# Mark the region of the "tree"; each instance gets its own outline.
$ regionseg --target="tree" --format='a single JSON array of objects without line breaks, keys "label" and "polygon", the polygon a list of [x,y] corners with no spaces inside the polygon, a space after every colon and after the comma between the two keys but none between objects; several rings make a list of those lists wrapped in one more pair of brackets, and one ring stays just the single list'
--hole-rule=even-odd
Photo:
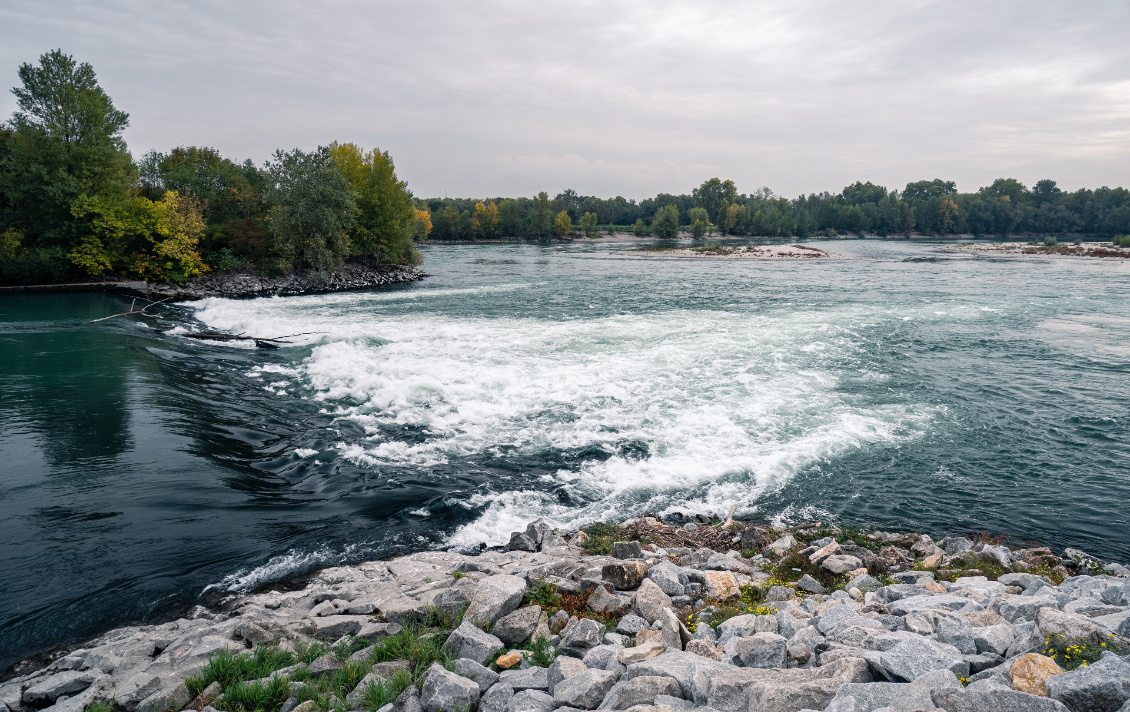
[{"label": "tree", "polygon": [[571,219],[567,211],[561,210],[556,216],[554,222],[554,229],[557,235],[562,238],[568,237],[571,233],[573,228]]},{"label": "tree", "polygon": [[878,203],[887,196],[888,193],[886,188],[872,184],[871,182],[863,183],[857,182],[843,189],[842,196],[845,204],[849,205],[860,205],[870,203]]},{"label": "tree", "polygon": [[731,203],[737,202],[737,190],[735,184],[730,180],[722,181],[716,177],[706,181],[698,188],[694,189],[693,194],[694,205],[705,209],[709,215],[705,222],[719,222],[724,201]]},{"label": "tree", "polygon": [[334,141],[327,150],[340,172],[347,178],[352,189],[356,206],[356,219],[350,231],[350,250],[353,255],[378,257],[381,261],[400,264],[418,264],[421,258],[414,248],[413,239],[417,218],[413,197],[404,182],[397,179],[393,162],[388,153],[376,149],[366,152],[352,143],[341,144]]},{"label": "tree", "polygon": [[652,227],[656,236],[667,239],[672,239],[677,237],[679,227],[678,210],[676,206],[672,205],[668,205],[659,209],[653,222]]},{"label": "tree", "polygon": [[[688,210],[688,217],[691,222],[691,231],[695,238],[702,238],[708,231],[710,226],[709,216],[706,209],[701,207],[696,207]],[[728,206],[728,201],[723,202]]]},{"label": "tree", "polygon": [[422,244],[426,242],[427,238],[433,227],[431,218],[431,214],[427,207],[419,207],[415,208],[416,220],[413,233],[413,239]]},{"label": "tree", "polygon": [[938,224],[939,232],[944,233],[950,233],[954,231],[956,224],[956,220],[958,213],[958,207],[954,201],[946,199],[939,204],[938,217]]},{"label": "tree", "polygon": [[463,237],[461,226],[461,217],[458,209],[452,204],[448,204],[439,212],[436,218],[434,229],[435,236],[439,239],[444,240],[457,240]]},{"label": "tree", "polygon": [[154,267],[153,276],[183,284],[191,278],[208,270],[197,250],[197,244],[206,227],[201,203],[190,194],[180,194],[170,190],[165,193],[161,202],[155,204],[157,227],[150,239],[153,243]]},{"label": "tree", "polygon": [[71,212],[72,203],[84,196],[119,202],[127,201],[134,179],[134,170],[121,133],[129,125],[128,114],[115,108],[110,98],[98,85],[93,68],[87,63],[80,64],[58,49],[40,56],[40,65],[21,64],[18,74],[23,86],[12,89],[19,107],[12,117],[13,133],[3,178],[3,192],[8,195],[13,220],[38,247],[57,245],[69,250],[82,239],[82,225]]},{"label": "tree", "polygon": [[598,219],[596,214],[592,212],[585,212],[580,221],[580,226],[586,236],[590,238],[595,236],[597,232],[597,225]]},{"label": "tree", "polygon": [[943,181],[939,178],[932,181],[920,181],[908,183],[903,193],[903,200],[923,200],[933,198],[941,198],[945,196],[956,194],[956,184],[952,181]]},{"label": "tree", "polygon": [[496,235],[500,221],[498,206],[492,201],[486,204],[479,200],[475,205],[472,217],[472,235],[476,238],[491,238]]},{"label": "tree", "polygon": [[283,259],[296,266],[306,266],[317,269],[328,269],[338,266],[350,253],[350,233],[355,226],[358,210],[352,187],[326,146],[311,152],[278,150],[266,165],[270,180],[267,197],[270,207],[270,225]]},{"label": "tree", "polygon": [[739,205],[731,204],[727,208],[722,224],[722,229],[725,234],[740,234],[745,232],[745,227],[749,220],[749,209],[744,205]]},{"label": "tree", "polygon": [[637,237],[648,237],[651,233],[651,229],[642,218],[638,218],[635,222],[633,228],[633,234]]}]

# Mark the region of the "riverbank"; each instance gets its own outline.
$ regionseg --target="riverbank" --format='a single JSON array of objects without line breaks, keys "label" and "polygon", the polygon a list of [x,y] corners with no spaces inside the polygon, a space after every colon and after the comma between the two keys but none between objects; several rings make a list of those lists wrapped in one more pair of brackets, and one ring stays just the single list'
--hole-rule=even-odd
[{"label": "riverbank", "polygon": [[331,271],[295,271],[275,278],[257,274],[250,268],[218,273],[207,273],[182,285],[170,283],[150,283],[142,281],[109,281],[82,283],[0,287],[0,295],[10,294],[74,292],[110,292],[156,300],[189,301],[213,297],[244,298],[266,296],[291,296],[361,290],[421,280],[429,275],[416,267],[401,265],[380,264],[373,260],[352,260]]},{"label": "riverbank", "polygon": [[158,712],[184,709],[276,712],[359,709],[412,712],[460,709],[499,712],[601,709],[665,712],[708,708],[722,712],[824,710],[1118,710],[1130,695],[1130,570],[1069,548],[1059,554],[1041,546],[1015,549],[988,541],[904,533],[847,531],[814,523],[787,529],[674,515],[559,532],[539,520],[511,536],[510,546],[472,556],[451,551],[433,551],[317,571],[299,582],[229,597],[167,624],[119,628],[0,685],[0,704],[10,712],[108,710]]},{"label": "riverbank", "polygon": [[1086,258],[1130,258],[1130,249],[1116,246],[1109,242],[1047,245],[1021,242],[997,242],[993,243],[976,243],[956,245],[948,248],[952,250],[999,256],[1044,256]]}]

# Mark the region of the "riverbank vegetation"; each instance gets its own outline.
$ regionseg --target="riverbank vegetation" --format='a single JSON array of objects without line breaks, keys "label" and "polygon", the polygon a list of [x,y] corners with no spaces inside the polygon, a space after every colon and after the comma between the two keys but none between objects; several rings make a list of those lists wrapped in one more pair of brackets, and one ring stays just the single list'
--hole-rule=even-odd
[{"label": "riverbank vegetation", "polygon": [[278,151],[261,167],[248,160],[237,163],[210,147],[180,146],[165,152],[151,151],[134,161],[122,136],[130,121],[98,84],[93,68],[56,49],[41,56],[38,65],[24,64],[17,70],[22,86],[12,89],[19,106],[8,124],[0,124],[0,284],[29,284],[95,280],[112,277],[180,283],[210,270],[223,272],[247,267],[274,277],[295,270],[326,271],[352,258],[375,258],[387,263],[418,264],[415,243],[425,239],[431,227],[429,212],[418,207],[405,183],[397,178],[391,156],[377,149],[367,151],[351,143],[334,143],[312,150]]},{"label": "riverbank vegetation", "polygon": [[[857,182],[834,194],[826,192],[785,198],[765,187],[748,194],[739,193],[734,181],[711,178],[687,195],[662,194],[639,202],[618,196],[609,200],[565,190],[552,199],[544,191],[533,198],[431,199],[425,201],[435,223],[434,240],[467,240],[595,235],[602,231],[631,231],[637,236],[675,237],[682,230],[700,239],[712,233],[738,236],[799,237],[872,234],[880,236],[912,234],[943,235],[1003,235],[1052,234],[1070,238],[1077,235],[1110,236],[1130,232],[1130,191],[1120,187],[1062,191],[1053,180],[1041,180],[1030,188],[1014,179],[1001,178],[971,193],[958,192],[955,182],[938,179],[910,182],[901,190]],[[585,228],[562,231],[567,221]],[[480,213],[495,216],[489,221],[475,220]]]}]

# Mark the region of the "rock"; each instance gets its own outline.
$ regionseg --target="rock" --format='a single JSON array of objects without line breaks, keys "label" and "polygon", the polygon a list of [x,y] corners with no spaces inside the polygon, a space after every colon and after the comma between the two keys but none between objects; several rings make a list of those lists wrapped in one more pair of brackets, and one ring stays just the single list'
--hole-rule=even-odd
[{"label": "rock", "polygon": [[539,690],[525,690],[515,693],[510,699],[507,706],[507,712],[550,712],[555,707],[553,697],[546,693]]},{"label": "rock", "polygon": [[542,613],[541,607],[537,605],[533,605],[520,608],[498,619],[492,629],[492,633],[504,643],[509,646],[519,645],[529,639],[536,629]]},{"label": "rock", "polygon": [[1008,671],[1011,687],[1015,690],[1029,694],[1046,697],[1045,680],[1054,675],[1062,674],[1064,670],[1051,658],[1035,653],[1030,653],[1022,656],[1013,661]]},{"label": "rock", "polygon": [[723,656],[723,652],[722,648],[709,640],[701,639],[693,639],[686,644],[685,649],[686,651],[717,661],[721,661]]},{"label": "rock", "polygon": [[[123,709],[133,709],[141,701],[160,689],[162,682],[160,677],[148,672],[139,672],[117,685],[114,691],[114,701],[116,706]],[[202,694],[206,697],[213,699],[220,694],[221,690],[217,683],[212,683]]]},{"label": "rock", "polygon": [[673,604],[670,598],[650,579],[644,579],[640,585],[636,594],[635,607],[640,616],[650,623],[655,623],[664,608],[671,608]]},{"label": "rock", "polygon": [[786,601],[795,597],[794,590],[786,586],[776,585],[770,588],[766,595],[765,599],[767,602],[782,601]]},{"label": "rock", "polygon": [[[364,677],[360,681],[346,697],[345,702],[349,705],[350,709],[359,709],[364,703],[366,694],[369,688],[374,685],[379,685],[388,680],[385,677],[371,672]],[[296,702],[298,698],[294,698]]]},{"label": "rock", "polygon": [[648,574],[648,568],[644,563],[637,561],[619,562],[607,564],[602,567],[602,578],[610,583],[618,590],[634,590],[640,587],[641,583]]},{"label": "rock", "polygon": [[537,552],[537,544],[534,538],[525,532],[513,532],[508,546],[509,551],[518,551]]},{"label": "rock", "polygon": [[1004,689],[981,690],[959,689],[940,689],[931,694],[933,705],[948,712],[1070,712],[1067,707],[1057,701],[1016,691]]},{"label": "rock", "polygon": [[[395,712],[424,712],[420,702],[420,694],[418,689],[415,685],[411,685],[402,692],[397,698],[394,704],[394,708]],[[302,709],[302,706],[308,703],[303,703],[296,711]],[[317,708],[312,705],[311,712]],[[308,701],[310,704],[314,701]]]},{"label": "rock", "polygon": [[1023,596],[1005,595],[1001,600],[998,611],[1001,616],[1010,622],[1015,622],[1020,619],[1034,620],[1038,609],[1049,607],[1059,609],[1059,600],[1050,596]]},{"label": "rock", "polygon": [[641,630],[648,626],[648,622],[642,618],[633,614],[629,614],[624,616],[617,625],[616,631],[622,634],[635,636]]},{"label": "rock", "polygon": [[504,670],[512,668],[522,662],[523,657],[517,653],[512,652],[500,656],[496,659],[495,664],[500,670]]},{"label": "rock", "polygon": [[607,613],[617,617],[632,609],[632,602],[629,598],[617,595],[607,591],[604,587],[600,586],[591,594],[587,602],[588,607],[595,612],[600,613]]},{"label": "rock", "polygon": [[[904,616],[912,612],[930,609],[942,609],[957,610],[969,603],[970,599],[959,596],[940,594],[914,595],[888,603],[888,609],[892,615]],[[888,585],[887,589],[892,588]]]},{"label": "rock", "polygon": [[618,661],[624,665],[629,665],[651,659],[663,653],[666,649],[664,645],[657,641],[652,641],[639,643],[633,647],[625,648],[618,652]]},{"label": "rock", "polygon": [[740,593],[737,579],[731,571],[706,571],[704,575],[705,581],[703,593],[705,597],[713,600],[724,601],[739,597]]},{"label": "rock", "polygon": [[[399,597],[381,601],[381,612],[389,622],[397,623],[403,626],[421,622],[427,616],[429,607],[428,605],[410,597]],[[346,623],[340,619],[348,618],[346,616],[333,616],[327,619],[316,619],[316,621],[327,620],[326,626],[331,620],[335,623]],[[359,626],[367,619],[363,617],[353,617],[354,622]],[[323,633],[329,637],[341,634],[336,632]],[[320,631],[323,624],[318,623]]]},{"label": "rock", "polygon": [[549,619],[549,626],[551,633],[555,635],[563,630],[569,621],[569,615],[565,610],[560,610]]},{"label": "rock", "polygon": [[698,705],[704,705],[710,689],[710,677],[734,669],[731,665],[683,651],[667,651],[660,655],[628,666],[623,679],[629,680],[639,676],[664,676],[673,678],[679,683],[684,699],[692,700]]},{"label": "rock", "polygon": [[42,707],[52,704],[61,696],[76,694],[90,687],[96,677],[89,671],[65,671],[50,676],[29,686],[23,693],[23,702],[29,706]]},{"label": "rock", "polygon": [[833,555],[826,558],[820,565],[821,568],[837,575],[843,574],[861,567],[863,562],[857,557],[848,555]]},{"label": "rock", "polygon": [[326,654],[317,658],[310,663],[308,671],[311,677],[316,677],[331,673],[341,669],[345,665],[331,654]]},{"label": "rock", "polygon": [[1075,712],[1117,712],[1130,697],[1130,664],[1111,652],[1104,652],[1100,660],[1087,666],[1046,678],[1044,682],[1049,697],[1059,701]]},{"label": "rock", "polygon": [[792,535],[785,535],[768,545],[764,550],[767,555],[772,555],[776,558],[781,558],[798,544]]},{"label": "rock", "polygon": [[772,633],[757,633],[751,636],[736,639],[726,645],[725,651],[732,654],[741,660],[742,665],[749,668],[785,668],[787,663],[787,640],[782,636]]},{"label": "rock", "polygon": [[939,689],[961,689],[962,687],[957,677],[948,671],[936,671],[922,676],[917,680],[909,684],[880,682],[860,683],[846,683],[840,686],[827,708],[847,712],[869,712],[885,707],[891,707],[900,712],[914,710],[928,710],[934,708],[930,693]]},{"label": "rock", "polygon": [[514,670],[507,670],[501,673],[499,682],[517,691],[528,689],[548,690],[549,685],[548,678],[548,669],[536,666],[532,666],[526,669]]},{"label": "rock", "polygon": [[462,710],[472,710],[478,704],[480,696],[480,688],[477,683],[447,670],[436,662],[426,671],[420,694],[420,703],[425,712],[434,712]]},{"label": "rock", "polygon": [[859,613],[851,606],[845,604],[833,607],[822,613],[816,620],[816,627],[821,633],[826,635],[843,621],[852,618],[858,617]]},{"label": "rock", "polygon": [[507,712],[510,700],[514,695],[513,689],[501,684],[495,684],[484,693],[481,698],[478,712]]},{"label": "rock", "polygon": [[728,672],[713,676],[710,681],[709,706],[722,712],[776,712],[783,710],[825,709],[843,683],[870,682],[872,678],[867,663],[860,658],[844,658],[821,667],[806,669],[761,669],[733,668]]},{"label": "rock", "polygon": [[247,641],[255,645],[271,642],[275,638],[263,628],[253,623],[246,622],[237,626],[233,631],[233,638]]},{"label": "rock", "polygon": [[470,604],[470,599],[466,592],[461,588],[451,587],[442,591],[433,599],[432,604],[442,613],[452,616],[456,616],[462,613]]},{"label": "rock", "polygon": [[553,662],[547,670],[547,689],[549,694],[553,694],[556,686],[559,682],[570,677],[583,673],[587,668],[586,664],[579,660],[566,656],[558,656]]},{"label": "rock", "polygon": [[826,589],[817,581],[808,574],[804,574],[797,582],[797,588],[815,594],[823,594],[827,593]]},{"label": "rock", "polygon": [[606,639],[606,644],[590,649],[581,660],[585,667],[605,670],[619,675],[625,669],[618,659],[619,652],[625,649],[623,645],[608,644]]},{"label": "rock", "polygon": [[[481,693],[484,693],[500,680],[499,674],[485,667],[476,661],[465,658],[461,658],[454,661],[452,665],[453,671],[461,676],[475,681],[478,685]],[[356,705],[352,708],[356,709]]]},{"label": "rock", "polygon": [[818,565],[830,556],[834,555],[843,554],[842,549],[839,543],[833,540],[833,541],[821,547],[808,556],[810,563],[814,565]]},{"label": "rock", "polygon": [[660,630],[643,629],[636,636],[635,641],[637,645],[642,645],[646,643],[656,643],[662,645],[662,634]]},{"label": "rock", "polygon": [[495,636],[485,632],[468,622],[462,622],[449,636],[443,647],[443,651],[449,654],[454,658],[466,658],[481,664],[492,657],[505,647],[502,641]]},{"label": "rock", "polygon": [[681,698],[682,692],[680,685],[671,677],[661,676],[641,676],[626,681],[613,687],[600,705],[600,709],[609,710],[625,710],[636,705],[650,705],[655,703],[657,697],[661,695],[672,697]]},{"label": "rock", "polygon": [[191,699],[185,682],[178,678],[172,678],[159,690],[138,704],[135,712],[162,712],[166,710],[181,710]]},{"label": "rock", "polygon": [[936,642],[927,638],[914,637],[904,639],[886,651],[867,655],[867,661],[886,678],[893,681],[912,682],[924,674],[938,670],[949,670],[959,677],[968,677],[969,673],[968,664],[954,648]]},{"label": "rock", "polygon": [[482,625],[493,626],[498,619],[517,609],[527,588],[525,580],[516,576],[502,575],[495,575],[482,579],[477,586],[466,611],[464,620]]},{"label": "rock", "polygon": [[668,561],[664,561],[651,567],[648,573],[647,577],[656,583],[663,592],[669,596],[680,596],[686,594],[686,585],[689,581],[688,577],[676,566]]},{"label": "rock", "polygon": [[1013,628],[1009,623],[973,628],[973,640],[978,653],[990,652],[1002,656],[1006,654],[1014,639]]},{"label": "rock", "polygon": [[603,624],[590,619],[579,619],[577,623],[567,627],[563,632],[560,647],[565,653],[577,656],[582,656],[590,649],[602,644],[605,631]]},{"label": "rock", "polygon": [[1090,618],[1083,616],[1066,613],[1054,608],[1046,607],[1038,610],[1035,615],[1036,629],[1039,635],[1045,638],[1052,635],[1056,635],[1075,643],[1086,642],[1098,646],[1109,641],[1110,637],[1110,631]]},{"label": "rock", "polygon": [[582,709],[596,709],[615,682],[615,674],[604,670],[589,669],[581,673],[565,678],[556,684],[553,695],[553,702],[555,707],[567,706]]},{"label": "rock", "polygon": [[642,559],[642,549],[639,541],[621,541],[619,542],[614,542],[612,546],[612,557],[618,559]]},{"label": "rock", "polygon": [[682,650],[687,642],[691,641],[691,634],[670,608],[664,608],[658,620],[661,626],[661,641],[667,649]]}]

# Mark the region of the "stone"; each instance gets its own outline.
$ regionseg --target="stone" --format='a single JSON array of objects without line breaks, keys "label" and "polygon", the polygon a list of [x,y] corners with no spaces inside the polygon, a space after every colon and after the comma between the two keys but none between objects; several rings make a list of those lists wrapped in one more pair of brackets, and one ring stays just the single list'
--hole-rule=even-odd
[{"label": "stone", "polygon": [[499,618],[492,628],[492,633],[504,643],[509,646],[516,646],[528,640],[536,629],[542,614],[542,609],[537,604],[520,608]]},{"label": "stone", "polygon": [[326,654],[317,658],[310,663],[308,671],[311,677],[316,677],[328,674],[337,671],[344,667],[344,663],[340,661],[334,656],[330,654]]},{"label": "stone", "polygon": [[442,649],[455,658],[466,658],[481,664],[495,655],[506,646],[495,636],[485,632],[465,620],[449,636]]},{"label": "stone", "polygon": [[664,608],[671,608],[673,604],[669,596],[660,589],[657,584],[649,579],[644,579],[637,590],[635,601],[635,607],[638,614],[650,624],[656,621]]},{"label": "stone", "polygon": [[804,574],[797,582],[797,588],[813,594],[826,594],[827,590],[817,581],[808,574]]},{"label": "stone", "polygon": [[969,673],[968,664],[955,649],[929,639],[915,636],[903,640],[885,651],[869,654],[867,658],[868,662],[888,679],[894,681],[912,682],[924,674],[938,670],[949,670],[959,677],[968,677]]},{"label": "stone", "polygon": [[665,676],[640,676],[621,683],[613,687],[600,705],[600,709],[609,710],[625,710],[636,705],[650,705],[655,703],[657,697],[661,695],[671,697],[682,698],[682,691],[680,685],[673,678]]},{"label": "stone", "polygon": [[555,707],[567,706],[587,710],[596,709],[615,682],[617,677],[612,673],[604,670],[589,669],[581,673],[565,678],[556,684],[552,698]]},{"label": "stone", "polygon": [[[424,712],[420,702],[420,694],[418,688],[414,685],[409,685],[397,698],[394,704],[394,708],[395,712]],[[316,709],[312,700],[307,702],[311,704],[311,712]],[[308,703],[303,703],[295,711],[302,709],[302,706]]]},{"label": "stone", "polygon": [[[141,701],[160,689],[162,682],[160,677],[148,672],[140,672],[133,675],[117,686],[114,691],[114,701],[116,706],[125,709],[132,709]],[[215,689],[205,690],[208,694],[203,696],[213,699],[220,693],[219,685],[213,683],[209,687],[215,684]]]},{"label": "stone", "polygon": [[517,691],[528,689],[548,690],[549,685],[548,678],[548,669],[536,666],[532,666],[528,668],[516,670],[512,669],[502,672],[499,678],[499,682]]},{"label": "stone", "polygon": [[863,562],[857,557],[848,555],[833,555],[828,557],[820,564],[820,568],[828,571],[836,575],[844,574],[850,571],[860,568]]},{"label": "stone", "polygon": [[662,610],[658,622],[660,623],[661,641],[667,649],[682,650],[687,642],[691,639],[691,635],[685,626],[669,607]]},{"label": "stone", "polygon": [[545,692],[538,690],[524,690],[514,694],[510,699],[507,706],[507,712],[550,712],[555,707],[553,697]]},{"label": "stone", "polygon": [[934,705],[948,712],[1070,712],[1067,707],[1057,701],[1016,691],[1004,689],[979,690],[961,689],[940,689],[933,692],[931,696]]},{"label": "stone", "polygon": [[642,559],[642,549],[639,541],[621,541],[613,543],[611,554],[613,558],[620,559]]},{"label": "stone", "polygon": [[247,641],[254,645],[258,645],[271,642],[275,637],[259,626],[250,622],[246,622],[238,625],[233,631],[233,638]]},{"label": "stone", "polygon": [[1045,638],[1052,635],[1060,636],[1064,639],[1077,643],[1086,642],[1098,646],[1109,641],[1110,637],[1110,631],[1090,618],[1085,616],[1066,613],[1054,608],[1046,607],[1038,610],[1035,615],[1036,629],[1039,635]]},{"label": "stone", "polygon": [[772,633],[757,633],[751,636],[736,639],[726,645],[725,652],[730,653],[740,660],[743,666],[750,668],[785,668],[787,663],[787,640],[782,636]]},{"label": "stone", "polygon": [[480,689],[480,693],[484,693],[500,680],[499,674],[477,662],[466,658],[461,658],[454,661],[452,665],[453,671],[461,676],[475,681],[478,685]]},{"label": "stone", "polygon": [[637,642],[636,646],[623,649],[618,652],[618,661],[624,665],[629,665],[651,659],[663,653],[666,649],[664,645],[657,641],[647,641],[645,642]]},{"label": "stone", "polygon": [[736,598],[740,595],[739,585],[736,577],[732,571],[708,571],[703,573],[705,580],[703,592],[706,598],[719,601],[725,601]]},{"label": "stone", "polygon": [[734,669],[732,665],[722,662],[714,661],[704,657],[683,651],[667,651],[656,657],[630,665],[624,674],[623,679],[629,680],[639,676],[654,675],[671,677],[679,683],[684,699],[692,700],[698,705],[704,705],[710,690],[710,679],[715,675]]},{"label": "stone", "polygon": [[517,653],[512,652],[500,656],[496,659],[495,664],[500,670],[504,670],[509,669],[521,663],[523,657]]},{"label": "stone", "polygon": [[[395,597],[381,602],[380,611],[389,622],[407,625],[422,622],[428,613],[429,606],[411,597]],[[323,619],[316,619],[316,623],[321,631],[323,625],[336,624],[347,624],[343,619],[350,618],[345,616],[333,616]],[[352,617],[358,628],[367,620],[364,616]],[[341,634],[336,631],[323,633],[330,638]],[[349,634],[356,634],[356,630]],[[327,621],[324,624],[320,621]]]},{"label": "stone", "polygon": [[644,563],[637,561],[612,562],[604,565],[601,570],[603,580],[608,581],[616,590],[634,590],[640,587],[641,583],[648,574],[648,568]]},{"label": "stone", "polygon": [[617,625],[616,631],[621,634],[633,636],[648,626],[648,622],[639,616],[632,614],[623,616]]},{"label": "stone", "polygon": [[923,676],[910,684],[881,682],[859,683],[846,683],[840,686],[830,703],[828,709],[844,710],[842,712],[869,712],[887,707],[903,712],[933,709],[931,695],[934,690],[943,689],[961,689],[962,687],[957,677],[948,671],[937,671]]},{"label": "stone", "polygon": [[566,627],[562,634],[560,646],[565,653],[577,656],[581,656],[590,649],[602,644],[605,631],[604,625],[591,619],[579,619],[575,624]]},{"label": "stone", "polygon": [[570,617],[568,613],[564,610],[560,610],[549,619],[549,626],[551,634],[555,635],[559,633],[564,629],[568,622]]},{"label": "stone", "polygon": [[349,705],[350,709],[358,709],[363,705],[367,691],[371,686],[381,684],[388,679],[384,677],[371,672],[366,675],[360,681],[346,697],[345,702]]},{"label": "stone", "polygon": [[481,692],[477,683],[447,670],[436,662],[426,671],[420,694],[420,703],[425,712],[434,712],[464,710],[472,710],[478,704]]},{"label": "stone", "polygon": [[1113,653],[1104,652],[1100,660],[1085,667],[1079,667],[1072,671],[1046,678],[1044,682],[1049,697],[1063,703],[1072,710],[1079,712],[1117,712],[1130,697],[1130,664]]},{"label": "stone", "polygon": [[537,552],[537,544],[533,537],[525,532],[512,532],[508,547],[509,551],[518,551]]},{"label": "stone", "polygon": [[191,698],[186,685],[184,681],[178,678],[172,678],[159,690],[140,702],[136,708],[136,712],[162,712],[166,710],[179,710],[189,703]]},{"label": "stone", "polygon": [[723,651],[721,647],[708,640],[697,638],[688,642],[685,647],[686,651],[717,661],[721,661],[723,657]]},{"label": "stone", "polygon": [[547,670],[547,692],[552,695],[557,684],[563,680],[576,675],[580,674],[588,668],[585,663],[572,657],[564,656],[558,656],[553,662]]},{"label": "stone", "polygon": [[642,645],[646,643],[656,643],[662,645],[662,634],[660,630],[644,629],[637,634],[635,638],[636,645]]},{"label": "stone", "polygon": [[1009,622],[1015,622],[1020,619],[1034,620],[1038,610],[1047,607],[1059,609],[1059,602],[1056,598],[1049,596],[1022,596],[1007,595],[1001,598],[998,613]]},{"label": "stone", "polygon": [[844,658],[820,667],[805,669],[759,669],[737,668],[722,674],[714,675],[710,681],[709,706],[721,712],[777,712],[784,710],[825,709],[843,684],[870,682],[872,678],[867,663],[860,658]]},{"label": "stone", "polygon": [[527,585],[525,580],[516,576],[504,575],[494,575],[482,579],[477,585],[463,620],[482,625],[493,626],[498,619],[517,609],[525,593]]},{"label": "stone", "polygon": [[478,712],[507,712],[510,700],[515,694],[513,689],[501,684],[495,684],[484,693],[481,696]]},{"label": "stone", "polygon": [[592,649],[586,653],[582,660],[585,667],[605,670],[619,674],[623,672],[624,666],[618,661],[618,653],[626,648],[622,645],[608,643],[606,638],[605,644]]},{"label": "stone", "polygon": [[599,585],[590,596],[587,602],[589,609],[598,613],[605,613],[615,616],[620,616],[632,609],[632,599],[611,593],[603,587]]},{"label": "stone", "polygon": [[1015,690],[1034,695],[1046,697],[1047,693],[1044,680],[1054,675],[1062,674],[1064,670],[1051,658],[1035,653],[1030,653],[1021,656],[1013,661],[1008,671],[1011,687]]},{"label": "stone", "polygon": [[92,685],[95,679],[94,675],[88,671],[65,671],[48,677],[29,686],[23,693],[23,702],[29,706],[44,707],[54,703],[59,697],[73,695],[86,689]]},{"label": "stone", "polygon": [[816,627],[821,633],[826,635],[843,621],[852,618],[858,617],[859,613],[851,606],[846,604],[836,606],[827,610],[817,617],[816,622]]},{"label": "stone", "polygon": [[795,538],[791,535],[786,535],[781,537],[765,547],[764,553],[767,555],[772,555],[776,558],[781,558],[797,545]]},{"label": "stone", "polygon": [[792,588],[780,585],[775,585],[770,588],[765,597],[766,602],[787,601],[795,597],[795,593]]},{"label": "stone", "polygon": [[432,601],[432,605],[442,613],[452,616],[457,616],[462,613],[470,604],[470,598],[466,592],[462,588],[452,587],[440,592]]},{"label": "stone", "polygon": [[676,566],[668,561],[664,561],[651,567],[648,573],[647,577],[656,583],[663,592],[669,596],[680,596],[686,594],[686,585],[689,581],[688,577]]},{"label": "stone", "polygon": [[819,548],[808,556],[810,563],[817,566],[830,556],[844,553],[839,543],[833,540],[833,541]]},{"label": "stone", "polygon": [[957,596],[940,594],[914,595],[887,603],[890,614],[904,616],[912,612],[930,609],[941,609],[956,610],[962,608],[969,602],[968,598]]}]

